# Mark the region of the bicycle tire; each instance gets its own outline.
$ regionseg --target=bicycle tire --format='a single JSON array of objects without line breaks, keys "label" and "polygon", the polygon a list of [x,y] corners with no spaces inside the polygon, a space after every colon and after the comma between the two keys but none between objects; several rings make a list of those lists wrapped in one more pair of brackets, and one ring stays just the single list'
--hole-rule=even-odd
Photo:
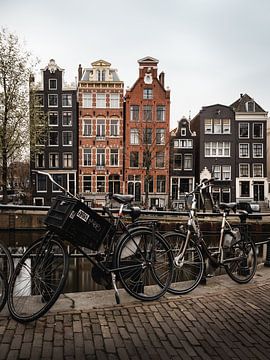
[{"label": "bicycle tire", "polygon": [[9,285],[8,298],[8,308],[13,318],[21,323],[30,322],[39,318],[47,312],[55,303],[64,287],[68,272],[68,254],[65,246],[53,233],[49,233],[33,243],[24,254],[16,266]]},{"label": "bicycle tire", "polygon": [[[203,256],[199,247],[194,241],[190,240],[188,246],[184,255],[183,261],[177,266],[174,261],[173,278],[171,284],[168,288],[168,292],[179,295],[185,294],[193,290],[198,286],[203,275],[204,269],[204,261]],[[182,248],[186,239],[186,235],[175,231],[164,233],[164,237],[171,247],[174,257],[180,254]]]},{"label": "bicycle tire", "polygon": [[8,283],[7,279],[5,275],[1,270],[0,273],[0,313],[4,307],[6,303],[8,291]]},{"label": "bicycle tire", "polygon": [[14,263],[10,252],[7,246],[1,241],[0,244],[0,271],[2,271],[6,277],[8,282],[10,281],[12,274],[14,270]]},{"label": "bicycle tire", "polygon": [[132,296],[140,300],[147,301],[151,301],[159,299],[167,290],[171,282],[173,269],[173,260],[170,248],[166,241],[159,233],[155,232],[155,237],[153,240],[153,232],[151,228],[135,228],[130,230],[130,234],[125,234],[120,238],[115,252],[114,261],[114,266],[117,270],[118,278],[127,292]]},{"label": "bicycle tire", "polygon": [[257,257],[256,248],[253,241],[247,241],[239,240],[233,244],[229,249],[229,255],[228,259],[231,258],[238,257],[239,259],[228,262],[224,266],[227,273],[231,279],[240,284],[247,283],[252,279],[256,271],[257,263]]}]

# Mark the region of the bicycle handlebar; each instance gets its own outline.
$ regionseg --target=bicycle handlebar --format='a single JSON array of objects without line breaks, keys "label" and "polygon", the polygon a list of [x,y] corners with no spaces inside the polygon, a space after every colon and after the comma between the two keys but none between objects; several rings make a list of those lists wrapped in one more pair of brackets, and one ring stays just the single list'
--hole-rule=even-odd
[{"label": "bicycle handlebar", "polygon": [[71,193],[61,185],[56,182],[53,178],[51,174],[43,171],[37,170],[32,170],[32,173],[38,173],[36,174],[44,175],[48,177],[50,181],[63,191],[64,191],[64,193],[69,195],[70,197],[78,199],[77,198],[77,197]]}]

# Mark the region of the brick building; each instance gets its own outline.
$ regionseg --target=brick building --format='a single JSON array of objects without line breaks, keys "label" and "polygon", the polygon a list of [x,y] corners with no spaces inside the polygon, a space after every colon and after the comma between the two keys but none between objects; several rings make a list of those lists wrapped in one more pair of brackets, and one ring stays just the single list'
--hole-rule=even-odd
[{"label": "brick building", "polygon": [[[48,123],[48,134],[44,138],[45,142],[36,142],[31,150],[31,157],[30,170],[36,169],[50,173],[54,179],[72,193],[76,194],[77,162],[77,109],[76,88],[76,84],[68,84],[64,82],[64,70],[57,65],[55,60],[51,59],[49,63],[45,68],[41,70],[41,81],[35,82],[33,75],[30,80],[30,85],[33,90],[37,100],[36,105],[37,111],[42,112],[47,117]],[[50,205],[53,199],[60,193],[58,188],[50,182],[45,175],[31,174],[33,204],[38,205]]]},{"label": "brick building", "polygon": [[105,193],[110,192],[123,192],[123,90],[124,84],[119,78],[116,70],[111,68],[111,64],[103,60],[99,60],[92,63],[92,67],[83,69],[79,64],[78,75],[79,130],[79,157],[78,164],[79,174],[78,178],[79,186],[79,191],[92,205],[99,204],[103,204]]},{"label": "brick building", "polygon": [[126,91],[125,114],[125,165],[124,169],[125,177],[125,193],[131,194],[135,195],[135,201],[149,207],[163,208],[168,206],[169,190],[169,146],[170,106],[170,91],[165,88],[163,71],[158,77],[158,60],[151,57],[147,57],[138,60],[139,66],[139,77],[131,88]]}]

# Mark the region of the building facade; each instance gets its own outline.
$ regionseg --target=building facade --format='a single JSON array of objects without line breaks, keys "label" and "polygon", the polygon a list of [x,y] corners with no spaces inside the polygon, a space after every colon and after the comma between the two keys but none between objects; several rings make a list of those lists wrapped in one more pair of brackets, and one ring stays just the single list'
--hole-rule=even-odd
[{"label": "building facade", "polygon": [[170,106],[170,91],[165,88],[163,71],[158,77],[158,60],[151,57],[147,57],[138,60],[139,66],[139,77],[131,88],[126,91],[125,102],[125,162],[124,166],[125,186],[125,193],[132,194],[135,196],[135,201],[143,205],[148,208],[164,208],[168,206],[169,194],[169,146]]},{"label": "building facade", "polygon": [[[30,170],[40,170],[50,173],[54,179],[72,193],[76,194],[77,180],[77,111],[76,84],[69,85],[64,82],[64,70],[57,65],[55,60],[51,59],[49,63],[45,68],[41,70],[41,81],[36,83],[34,77],[31,77],[30,82],[32,93],[36,100],[35,105],[36,111],[43,113],[47,120],[46,133],[42,141],[35,141],[30,150],[31,156]],[[32,174],[31,171],[32,195],[34,205],[50,205],[52,201],[60,192],[58,188],[50,182],[45,175]],[[32,117],[29,121],[34,121]]]},{"label": "building facade", "polygon": [[259,105],[247,94],[241,94],[239,99],[234,102],[231,106],[235,112],[236,134],[236,201],[254,201],[262,204],[268,201],[267,161],[267,112]]},{"label": "building facade", "polygon": [[193,190],[195,183],[195,154],[196,156],[195,139],[196,133],[190,130],[190,121],[184,117],[178,121],[178,127],[171,132],[170,149],[170,206],[174,209],[183,210],[185,207],[185,194]]},{"label": "building facade", "polygon": [[103,60],[99,60],[92,63],[90,68],[83,68],[79,65],[78,74],[79,131],[78,168],[79,174],[78,178],[79,186],[79,192],[92,206],[105,203],[104,202],[106,192],[123,193],[123,92],[124,84],[119,78],[116,69],[111,68],[111,64]]},{"label": "building facade", "polygon": [[215,184],[212,189],[213,197],[216,202],[227,202],[234,201],[236,196],[236,137],[237,139],[234,112],[232,108],[224,105],[217,104],[203,107],[197,116],[191,120],[191,129],[196,132],[196,158],[195,162],[196,174],[196,182],[206,178],[215,177]]}]

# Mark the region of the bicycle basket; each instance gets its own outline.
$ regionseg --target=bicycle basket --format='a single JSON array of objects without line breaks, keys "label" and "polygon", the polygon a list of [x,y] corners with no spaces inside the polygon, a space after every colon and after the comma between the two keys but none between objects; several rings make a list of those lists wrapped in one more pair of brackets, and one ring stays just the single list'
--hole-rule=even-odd
[{"label": "bicycle basket", "polygon": [[48,227],[51,230],[63,238],[68,240],[75,245],[85,247],[94,250],[98,250],[104,238],[107,234],[111,227],[111,223],[95,211],[88,207],[87,205],[76,199],[61,195],[58,196],[48,212],[44,222]]}]

